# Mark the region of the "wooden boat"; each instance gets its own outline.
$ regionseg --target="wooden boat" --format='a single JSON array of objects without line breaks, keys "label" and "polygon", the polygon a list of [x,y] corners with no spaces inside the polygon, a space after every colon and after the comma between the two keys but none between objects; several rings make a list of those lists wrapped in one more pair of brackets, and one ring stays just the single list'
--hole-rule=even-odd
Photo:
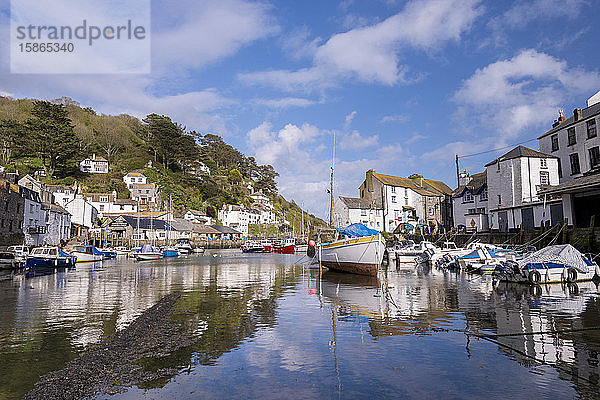
[{"label": "wooden boat", "polygon": [[77,258],[73,255],[68,253],[56,246],[45,246],[43,247],[34,248],[27,257],[26,262],[26,266],[29,268],[52,268],[71,267],[75,265]]},{"label": "wooden boat", "polygon": [[385,248],[385,243],[380,233],[361,224],[353,224],[346,228],[338,229],[339,234],[341,238],[330,243],[324,243],[319,246],[318,253],[319,260],[321,264],[330,269],[339,271],[371,276],[377,276],[381,264],[384,256]]},{"label": "wooden boat", "polygon": [[100,261],[104,259],[104,254],[92,245],[88,245],[82,244],[83,245],[78,245],[74,247],[72,254],[77,257],[77,263],[85,262],[89,262]]}]

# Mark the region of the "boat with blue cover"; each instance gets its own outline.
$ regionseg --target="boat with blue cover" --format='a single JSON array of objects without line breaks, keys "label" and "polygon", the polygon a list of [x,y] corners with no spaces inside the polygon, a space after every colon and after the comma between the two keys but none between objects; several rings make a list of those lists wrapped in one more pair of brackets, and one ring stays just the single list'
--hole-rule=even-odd
[{"label": "boat with blue cover", "polygon": [[95,247],[96,246],[86,244],[82,244],[74,247],[72,254],[77,257],[77,263],[85,262],[89,262],[100,261],[104,259],[104,254]]},{"label": "boat with blue cover", "polygon": [[166,258],[178,257],[179,256],[179,252],[177,248],[172,246],[167,247],[163,248],[163,256]]},{"label": "boat with blue cover", "polygon": [[139,261],[151,260],[155,260],[160,259],[164,257],[163,253],[157,248],[149,244],[144,244],[135,254],[135,258]]},{"label": "boat with blue cover", "polygon": [[385,244],[381,235],[378,231],[369,228],[362,224],[352,224],[345,228],[341,228],[337,229],[336,240],[329,243],[322,243],[317,250],[320,263],[330,269],[339,271],[371,276],[377,276],[381,264],[383,260],[385,249]]},{"label": "boat with blue cover", "polygon": [[26,266],[29,268],[61,268],[74,266],[77,260],[76,256],[68,253],[56,246],[44,246],[42,247],[34,248],[26,258]]}]

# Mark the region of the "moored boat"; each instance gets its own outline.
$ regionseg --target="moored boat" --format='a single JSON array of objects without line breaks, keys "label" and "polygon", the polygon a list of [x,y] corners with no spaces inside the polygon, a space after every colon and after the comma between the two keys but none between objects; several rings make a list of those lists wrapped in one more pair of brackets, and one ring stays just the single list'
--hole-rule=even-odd
[{"label": "moored boat", "polygon": [[199,254],[203,254],[205,252],[205,248],[201,246],[200,246],[193,248],[193,253]]},{"label": "moored boat", "polygon": [[179,252],[177,248],[172,246],[171,246],[163,249],[163,256],[166,258],[178,257],[179,256]]},{"label": "moored boat", "polygon": [[295,243],[295,239],[291,239],[287,238],[289,239],[280,240],[273,245],[273,251],[274,253],[285,254],[292,254],[294,253]]},{"label": "moored boat", "polygon": [[127,256],[129,252],[129,251],[126,247],[122,246],[119,246],[115,248],[116,256],[118,257]]},{"label": "moored boat", "polygon": [[180,254],[188,254],[192,253],[193,249],[188,238],[179,238],[176,243],[175,247],[176,247]]},{"label": "moored boat", "polygon": [[340,238],[329,243],[322,243],[317,251],[321,264],[330,269],[339,271],[372,276],[377,276],[385,251],[385,244],[380,233],[361,224],[353,224],[345,228],[338,229],[338,233]]},{"label": "moored boat", "polygon": [[247,253],[254,253],[263,252],[263,247],[260,242],[252,241],[247,241],[247,242],[243,244],[241,248],[242,252]]},{"label": "moored boat", "polygon": [[74,247],[72,254],[77,257],[77,263],[85,262],[89,262],[100,261],[104,259],[104,254],[92,245],[88,245],[82,244],[83,245],[78,245]]},{"label": "moored boat", "polygon": [[585,256],[572,246],[568,244],[562,245],[554,245],[543,248],[522,259],[517,262],[508,262],[496,269],[495,276],[502,281],[527,283],[531,284],[564,282],[569,283],[590,280],[595,278],[600,278],[600,267]]},{"label": "moored boat", "polygon": [[160,250],[149,244],[145,244],[135,253],[135,257],[138,261],[155,260],[160,259],[164,257],[163,253]]},{"label": "moored boat", "polygon": [[42,247],[34,248],[26,258],[26,266],[29,268],[53,268],[70,267],[75,265],[77,258],[73,255],[68,253],[56,246],[44,246]]},{"label": "moored boat", "polygon": [[269,253],[273,251],[273,245],[271,241],[269,240],[263,240],[261,243],[261,244],[263,248],[262,252],[264,252]]},{"label": "moored boat", "polygon": [[117,257],[117,253],[115,250],[108,248],[100,248],[102,249],[98,249],[103,255],[103,259],[113,259]]},{"label": "moored boat", "polygon": [[29,250],[27,246],[23,245],[14,245],[16,246],[11,246],[7,248],[7,252],[13,253],[16,260],[20,262],[24,263],[28,254],[29,254]]}]

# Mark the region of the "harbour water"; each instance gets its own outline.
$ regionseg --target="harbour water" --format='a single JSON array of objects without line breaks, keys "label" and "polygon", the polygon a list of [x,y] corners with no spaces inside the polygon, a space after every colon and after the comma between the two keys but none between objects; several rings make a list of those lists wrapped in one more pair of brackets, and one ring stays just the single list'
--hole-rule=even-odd
[{"label": "harbour water", "polygon": [[137,317],[170,292],[182,292],[179,302],[187,311],[179,316],[191,328],[192,344],[170,354],[159,354],[144,361],[144,369],[163,371],[161,378],[96,396],[100,399],[245,398],[433,398],[460,399],[599,398],[600,300],[598,286],[592,282],[531,288],[517,285],[495,285],[487,278],[446,273],[424,266],[385,271],[377,278],[326,272],[320,278],[318,270],[308,268],[302,255],[243,254],[238,250],[208,251],[206,255],[148,262],[117,259],[97,264],[80,264],[75,269],[34,276],[7,272],[0,276],[0,399],[21,399],[44,374],[62,367],[102,340],[129,326]]}]

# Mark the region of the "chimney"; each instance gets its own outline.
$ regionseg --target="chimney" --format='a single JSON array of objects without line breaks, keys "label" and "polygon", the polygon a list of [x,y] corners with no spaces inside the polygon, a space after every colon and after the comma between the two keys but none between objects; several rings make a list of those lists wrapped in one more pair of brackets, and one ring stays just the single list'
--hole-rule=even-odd
[{"label": "chimney", "polygon": [[581,108],[575,108],[573,112],[574,120],[574,122],[578,121],[582,119],[582,112]]},{"label": "chimney", "polygon": [[94,153],[92,157],[92,160],[95,160],[96,158],[96,154]]},{"label": "chimney", "polygon": [[460,174],[459,177],[459,186],[465,186],[470,180],[470,174],[466,172],[466,170]]}]

